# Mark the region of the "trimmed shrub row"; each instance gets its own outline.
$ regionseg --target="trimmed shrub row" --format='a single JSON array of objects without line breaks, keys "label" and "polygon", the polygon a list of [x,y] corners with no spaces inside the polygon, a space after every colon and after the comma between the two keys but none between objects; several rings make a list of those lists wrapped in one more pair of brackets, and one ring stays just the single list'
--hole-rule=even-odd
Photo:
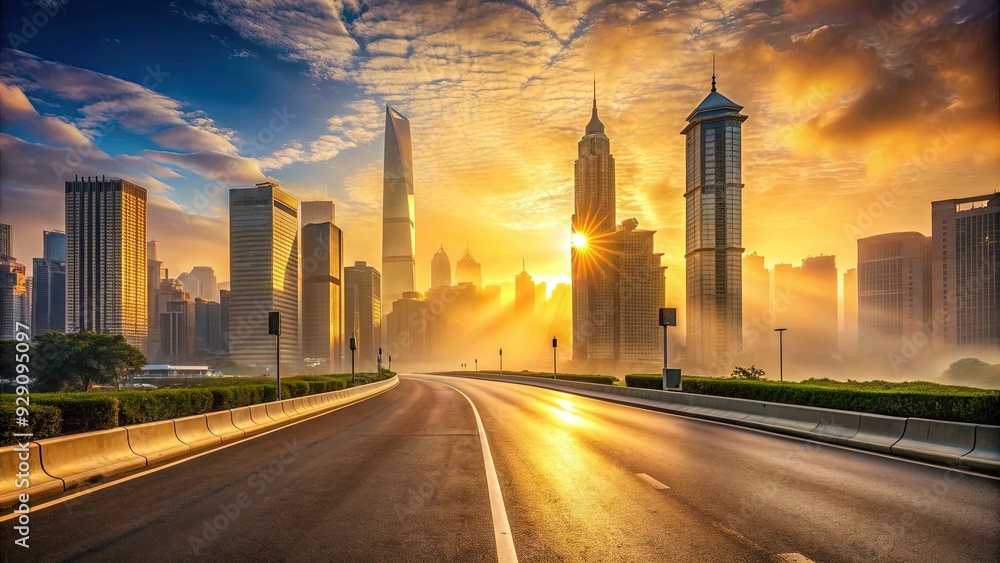
[{"label": "trimmed shrub row", "polygon": [[114,428],[118,426],[120,402],[115,394],[90,392],[92,393],[35,393],[31,395],[31,401],[35,404],[55,407],[59,410],[62,417],[61,434],[69,434]]},{"label": "trimmed shrub row", "polygon": [[25,433],[29,431],[33,434],[32,440],[54,437],[61,434],[62,421],[60,409],[52,406],[34,404],[29,406],[28,427],[23,427],[16,424],[16,405],[12,402],[4,401],[0,406],[0,446],[11,445],[18,443],[13,434],[18,433]]},{"label": "trimmed shrub row", "polygon": [[212,412],[214,397],[211,389],[193,389],[166,389],[151,391],[125,391],[117,393],[119,400],[118,426],[123,426],[150,422]]},{"label": "trimmed shrub row", "polygon": [[[803,383],[785,383],[728,379],[694,378],[684,378],[683,385],[684,392],[834,409],[902,417],[910,417],[969,423],[996,425],[1000,424],[1000,391],[974,390],[960,394],[943,389],[940,393],[906,391],[904,386],[899,392],[891,390],[877,391],[849,387],[841,388],[822,387]],[[660,376],[630,375],[625,378],[629,387],[662,388]]]}]

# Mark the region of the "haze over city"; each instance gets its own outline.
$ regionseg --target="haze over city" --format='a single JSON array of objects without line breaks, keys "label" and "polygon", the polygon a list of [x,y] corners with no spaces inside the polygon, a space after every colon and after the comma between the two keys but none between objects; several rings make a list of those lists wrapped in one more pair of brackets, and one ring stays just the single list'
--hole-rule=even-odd
[{"label": "haze over city", "polygon": [[[742,246],[770,267],[832,254],[839,276],[857,265],[857,239],[888,232],[915,231],[930,235],[930,201],[995,192],[1000,163],[996,6],[986,1],[922,4],[913,12],[890,3],[833,2],[560,4],[481,3],[400,5],[321,1],[299,9],[292,3],[173,2],[152,8],[110,3],[70,18],[56,12],[35,32],[16,3],[5,4],[2,97],[3,222],[13,226],[19,256],[41,256],[40,231],[65,228],[48,202],[62,204],[62,181],[93,175],[125,178],[149,190],[148,237],[157,240],[159,259],[175,274],[210,265],[221,283],[229,280],[229,189],[272,180],[298,200],[333,199],[344,236],[344,264],[381,262],[383,108],[387,103],[409,118],[412,138],[416,240],[416,290],[430,288],[430,258],[442,247],[455,263],[467,247],[482,265],[483,285],[501,284],[504,303],[514,300],[514,276],[524,268],[551,293],[557,284],[569,282],[574,153],[595,96],[615,160],[617,219],[637,218],[641,229],[656,230],[655,251],[664,254],[666,305],[679,307],[677,342],[684,343],[686,308],[684,229],[684,119],[708,91],[714,69],[720,91],[746,108],[742,137]],[[927,373],[887,374],[936,377],[944,366],[936,364]],[[79,37],[79,28],[100,28],[102,33]]]}]

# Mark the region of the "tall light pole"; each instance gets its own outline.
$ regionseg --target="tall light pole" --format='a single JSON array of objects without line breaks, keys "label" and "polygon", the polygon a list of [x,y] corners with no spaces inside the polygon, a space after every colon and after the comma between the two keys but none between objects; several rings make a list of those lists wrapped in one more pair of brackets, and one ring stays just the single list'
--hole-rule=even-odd
[{"label": "tall light pole", "polygon": [[392,354],[388,355],[388,371],[392,372],[391,371],[391,355]]},{"label": "tall light pole", "polygon": [[357,343],[356,338],[352,336],[349,341],[349,345],[351,352],[351,382],[353,386],[355,382],[355,352],[357,348]]},{"label": "tall light pole", "polygon": [[557,345],[557,338],[553,337],[552,341],[553,355],[553,379],[557,379],[556,361]]},{"label": "tall light pole", "polygon": [[676,308],[659,308],[659,323],[663,328],[663,354],[664,362],[663,367],[662,386],[663,390],[680,387],[681,374],[679,369],[668,369],[668,349],[667,326],[676,326]]},{"label": "tall light pole", "polygon": [[377,363],[377,377],[381,379],[381,373],[382,353],[382,349],[380,346],[378,350]]},{"label": "tall light pole", "polygon": [[478,372],[478,359],[474,359],[475,367],[475,371]]},{"label": "tall light pole", "polygon": [[503,374],[502,359],[502,348],[500,348],[499,351],[500,371],[501,375]]},{"label": "tall light pole", "polygon": [[280,344],[281,322],[281,315],[279,311],[272,311],[268,313],[268,322],[269,334],[274,335],[276,338],[275,342],[276,358],[277,399],[281,401],[280,367]]},{"label": "tall light pole", "polygon": [[787,328],[777,328],[773,330],[779,333],[779,381],[783,383],[783,332],[787,330]]}]

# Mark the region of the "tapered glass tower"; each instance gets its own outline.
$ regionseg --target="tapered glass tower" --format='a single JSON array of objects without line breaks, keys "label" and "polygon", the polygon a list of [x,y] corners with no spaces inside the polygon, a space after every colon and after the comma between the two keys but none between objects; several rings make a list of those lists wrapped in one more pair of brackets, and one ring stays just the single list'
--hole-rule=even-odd
[{"label": "tapered glass tower", "polygon": [[741,125],[748,118],[739,112],[744,108],[717,92],[713,71],[711,92],[687,118],[688,124],[681,133],[686,136],[686,281],[687,289],[687,359],[691,366],[710,371],[721,371],[729,369],[736,353],[742,349],[742,284],[741,259],[743,251],[741,235],[741,192],[744,185],[741,178]]},{"label": "tapered glass tower", "polygon": [[386,116],[384,158],[383,229],[383,251],[382,276],[384,281],[383,302],[391,304],[406,292],[415,291],[415,243],[414,196],[411,145],[409,121],[393,108],[386,106]]}]

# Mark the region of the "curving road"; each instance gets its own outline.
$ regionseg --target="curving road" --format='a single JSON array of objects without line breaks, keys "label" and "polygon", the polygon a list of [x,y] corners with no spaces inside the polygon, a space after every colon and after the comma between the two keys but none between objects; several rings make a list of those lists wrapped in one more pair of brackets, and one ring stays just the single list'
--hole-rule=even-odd
[{"label": "curving road", "polygon": [[[31,513],[31,549],[13,548],[12,521],[0,522],[0,551],[11,561],[492,561],[498,560],[548,561],[1000,561],[1000,480],[751,430],[628,407],[532,386],[451,377],[404,376],[397,387],[370,399],[165,467],[107,484]],[[481,420],[495,473],[484,455],[477,418]]]}]

